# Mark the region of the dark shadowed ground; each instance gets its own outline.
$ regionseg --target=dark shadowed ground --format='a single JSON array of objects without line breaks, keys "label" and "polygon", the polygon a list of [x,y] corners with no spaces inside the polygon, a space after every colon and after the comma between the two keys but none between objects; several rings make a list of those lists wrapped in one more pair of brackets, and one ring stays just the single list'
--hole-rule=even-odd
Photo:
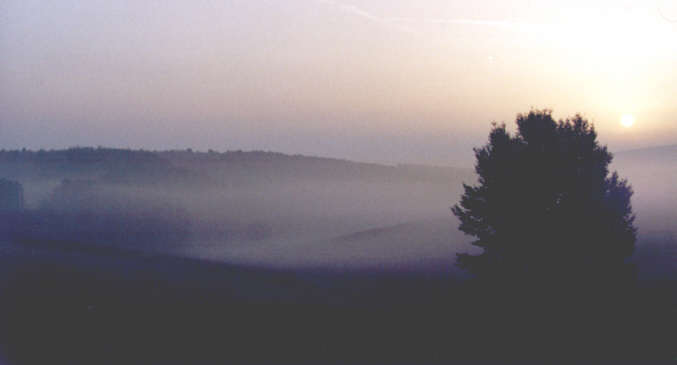
[{"label": "dark shadowed ground", "polygon": [[152,363],[295,362],[400,360],[409,357],[433,360],[443,347],[442,343],[430,342],[430,331],[443,329],[442,324],[425,312],[412,309],[429,303],[433,294],[438,305],[443,303],[453,284],[448,278],[432,274],[410,275],[375,272],[368,273],[302,272],[264,270],[186,259],[146,255],[110,250],[100,252],[62,243],[60,248],[50,248],[51,243],[37,243],[30,246],[3,246],[0,260],[1,338],[3,360],[10,364],[131,363],[147,364]]},{"label": "dark shadowed ground", "polygon": [[365,271],[357,272],[257,269],[210,262],[64,243],[34,242],[20,246],[2,245],[0,259],[0,339],[2,360],[9,364],[176,364],[247,363],[524,363],[673,363],[675,358],[675,287],[654,287],[637,293],[625,318],[614,316],[621,312],[610,308],[596,310],[590,318],[571,318],[562,305],[542,303],[537,307],[521,307],[524,303],[507,299],[499,303],[484,302],[463,291],[449,273]]}]

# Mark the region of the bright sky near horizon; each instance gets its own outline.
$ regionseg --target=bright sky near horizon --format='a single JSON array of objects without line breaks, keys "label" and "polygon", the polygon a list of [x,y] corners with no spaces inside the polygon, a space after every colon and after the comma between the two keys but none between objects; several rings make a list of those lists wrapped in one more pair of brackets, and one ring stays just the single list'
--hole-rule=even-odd
[{"label": "bright sky near horizon", "polygon": [[[492,121],[506,121],[512,128],[516,113],[551,107],[558,119],[580,112],[596,125],[600,141],[613,151],[677,143],[677,0],[560,1],[324,0],[161,1],[117,0],[71,1],[7,1],[0,2],[0,148],[54,149],[78,145],[154,149],[266,150],[373,162],[472,165],[472,148],[485,144]],[[620,123],[624,114],[634,116],[635,125],[626,128]]]}]

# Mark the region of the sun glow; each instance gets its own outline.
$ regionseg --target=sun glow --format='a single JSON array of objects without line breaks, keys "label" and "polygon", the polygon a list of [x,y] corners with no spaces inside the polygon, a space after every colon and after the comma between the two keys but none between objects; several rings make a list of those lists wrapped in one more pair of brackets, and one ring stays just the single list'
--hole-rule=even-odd
[{"label": "sun glow", "polygon": [[631,115],[627,114],[621,118],[621,124],[625,127],[631,127],[634,123],[634,119]]}]

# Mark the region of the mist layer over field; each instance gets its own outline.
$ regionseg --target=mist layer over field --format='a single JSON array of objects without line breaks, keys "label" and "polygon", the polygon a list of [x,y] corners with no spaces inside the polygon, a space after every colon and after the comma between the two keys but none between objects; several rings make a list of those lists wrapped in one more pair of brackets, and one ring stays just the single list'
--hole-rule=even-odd
[{"label": "mist layer over field", "polygon": [[[577,361],[595,359],[641,363],[674,358],[675,301],[677,212],[673,147],[619,153],[611,167],[633,185],[638,239],[634,260],[638,263],[640,290],[630,301],[619,301],[614,312],[629,314],[621,322],[614,316],[569,317],[548,312],[547,303],[537,308],[513,308],[508,297],[499,306],[476,300],[462,285],[469,276],[453,265],[457,252],[479,252],[463,234],[449,209],[461,196],[463,183],[476,183],[473,169],[406,165],[390,166],[260,152],[139,151],[83,148],[55,151],[0,151],[0,174],[3,188],[0,249],[0,328],[0,361],[19,364],[124,363],[200,363],[361,362],[474,363],[496,359]],[[609,313],[608,309],[585,305],[593,313]],[[542,318],[536,321],[522,321],[519,315]],[[527,333],[514,330],[529,325]],[[560,302],[555,308],[569,308]]]},{"label": "mist layer over field", "polygon": [[[457,232],[449,207],[460,197],[463,182],[474,179],[470,170],[450,168],[417,166],[383,166],[269,153],[197,153],[182,151],[136,154],[131,161],[117,165],[105,161],[118,152],[102,149],[72,149],[68,160],[60,166],[49,160],[58,158],[25,153],[24,158],[33,160],[22,165],[6,153],[3,169],[8,177],[23,182],[27,207],[43,215],[60,216],[64,222],[43,230],[46,237],[153,250],[180,255],[236,263],[290,267],[303,266],[428,266],[432,263],[448,265],[456,249],[470,242]],[[163,229],[176,231],[172,236],[166,235]]]},{"label": "mist layer over field", "polygon": [[[211,152],[173,151],[157,152],[82,148],[63,151],[3,152],[0,166],[4,176],[22,183],[27,210],[36,212],[33,229],[24,230],[22,239],[45,238],[152,251],[237,264],[286,268],[401,269],[451,270],[456,252],[476,251],[471,239],[457,230],[458,223],[448,209],[460,199],[463,183],[473,184],[477,181],[472,169],[407,165],[389,166],[262,152]],[[611,167],[630,182],[634,189],[633,206],[637,215],[638,255],[672,248],[677,230],[677,195],[675,169],[670,158],[676,152],[670,147],[619,153]],[[674,271],[672,254],[662,253],[662,270]],[[643,267],[646,272],[657,267]]]}]

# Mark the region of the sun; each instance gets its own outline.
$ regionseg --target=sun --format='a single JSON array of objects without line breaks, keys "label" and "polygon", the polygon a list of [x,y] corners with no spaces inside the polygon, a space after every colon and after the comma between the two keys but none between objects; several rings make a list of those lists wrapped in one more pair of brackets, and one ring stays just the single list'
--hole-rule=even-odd
[{"label": "sun", "polygon": [[634,119],[631,115],[627,114],[621,117],[621,124],[626,127],[631,127],[634,123]]}]

